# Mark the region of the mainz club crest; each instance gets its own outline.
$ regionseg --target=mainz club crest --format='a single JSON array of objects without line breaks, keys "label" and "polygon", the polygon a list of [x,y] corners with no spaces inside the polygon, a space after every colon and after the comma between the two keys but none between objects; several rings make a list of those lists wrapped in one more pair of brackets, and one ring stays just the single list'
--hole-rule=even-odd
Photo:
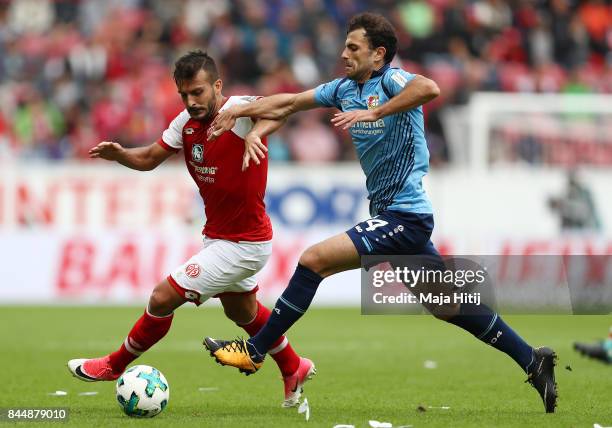
[{"label": "mainz club crest", "polygon": [[199,276],[201,271],[200,265],[193,263],[186,266],[185,270],[186,274],[191,278],[195,278]]},{"label": "mainz club crest", "polygon": [[194,144],[192,148],[192,159],[196,162],[202,162],[203,160],[203,146],[199,144]]}]

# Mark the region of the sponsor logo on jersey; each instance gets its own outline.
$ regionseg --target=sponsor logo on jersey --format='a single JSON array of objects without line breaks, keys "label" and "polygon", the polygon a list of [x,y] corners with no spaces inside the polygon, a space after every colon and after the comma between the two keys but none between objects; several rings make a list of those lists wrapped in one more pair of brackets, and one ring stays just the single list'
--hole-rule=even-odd
[{"label": "sponsor logo on jersey", "polygon": [[384,133],[385,124],[384,119],[380,119],[374,122],[365,122],[361,121],[357,122],[351,126],[350,132],[353,134],[370,135],[378,135]]},{"label": "sponsor logo on jersey", "polygon": [[367,100],[367,106],[368,110],[374,109],[374,108],[378,107],[379,103],[379,96],[377,95],[371,95],[373,96],[369,96]]},{"label": "sponsor logo on jersey", "polygon": [[211,184],[215,183],[215,178],[214,178],[207,176],[196,175],[197,180],[203,183]]},{"label": "sponsor logo on jersey", "polygon": [[203,146],[199,144],[194,144],[192,148],[192,159],[196,162],[202,162],[203,160]]},{"label": "sponsor logo on jersey", "polygon": [[203,167],[196,164],[190,161],[190,165],[195,169],[193,170],[197,173],[203,174],[216,175],[216,173],[219,168],[220,167],[213,166],[209,166]]},{"label": "sponsor logo on jersey", "polygon": [[185,134],[190,135],[194,133],[194,129],[192,128],[186,128],[185,130]]},{"label": "sponsor logo on jersey", "polygon": [[200,274],[201,270],[200,266],[196,263],[192,263],[192,264],[187,265],[185,269],[185,272],[189,277],[194,278],[198,277]]}]

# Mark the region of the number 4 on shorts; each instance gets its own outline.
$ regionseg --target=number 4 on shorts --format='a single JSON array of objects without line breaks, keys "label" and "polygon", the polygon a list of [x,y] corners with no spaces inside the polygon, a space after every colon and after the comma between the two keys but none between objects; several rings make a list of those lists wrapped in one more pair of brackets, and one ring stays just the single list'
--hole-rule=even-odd
[{"label": "number 4 on shorts", "polygon": [[377,219],[370,219],[365,222],[368,224],[368,227],[364,230],[369,231],[373,231],[378,228],[384,226],[388,224],[386,221]]}]

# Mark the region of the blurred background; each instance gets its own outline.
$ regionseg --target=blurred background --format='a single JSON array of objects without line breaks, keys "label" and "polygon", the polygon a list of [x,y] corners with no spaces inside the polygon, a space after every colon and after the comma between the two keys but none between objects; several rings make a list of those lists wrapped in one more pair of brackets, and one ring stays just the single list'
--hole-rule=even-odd
[{"label": "blurred background", "polygon": [[[391,20],[399,36],[399,51],[392,65],[435,79],[443,94],[424,108],[432,169],[424,184],[436,210],[435,244],[446,254],[612,254],[612,200],[609,189],[612,176],[612,6],[610,0],[438,0],[432,1],[260,0],[6,0],[0,3],[0,269],[5,280],[0,287],[0,302],[143,302],[155,283],[199,248],[199,233],[204,221],[201,202],[179,155],[150,174],[87,158],[87,150],[104,139],[132,147],[152,143],[182,108],[171,74],[174,60],[191,49],[206,49],[216,60],[224,82],[224,95],[264,95],[308,89],[342,74],[339,60],[350,16],[361,11],[378,11]],[[270,172],[267,205],[275,227],[274,255],[259,278],[264,298],[274,299],[285,285],[303,248],[368,218],[365,182],[348,135],[330,127],[331,108],[296,114],[284,128],[269,138]],[[317,303],[348,304],[359,303],[359,272],[350,272],[328,280],[338,286],[322,287]]]}]

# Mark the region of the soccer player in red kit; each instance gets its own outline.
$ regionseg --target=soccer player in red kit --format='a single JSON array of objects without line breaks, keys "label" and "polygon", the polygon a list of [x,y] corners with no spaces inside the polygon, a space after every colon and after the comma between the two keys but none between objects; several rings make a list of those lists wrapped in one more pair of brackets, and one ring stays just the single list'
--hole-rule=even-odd
[{"label": "soccer player in red kit", "polygon": [[[170,327],[175,309],[188,301],[199,305],[211,297],[219,298],[228,317],[251,335],[256,334],[270,316],[270,311],[256,299],[257,284],[254,276],[265,264],[271,253],[272,227],[265,209],[264,197],[267,178],[267,159],[260,161],[254,153],[244,153],[246,140],[259,153],[266,151],[265,136],[280,128],[282,121],[260,120],[254,123],[248,118],[238,120],[235,126],[214,141],[206,141],[209,127],[217,113],[234,105],[250,102],[257,97],[225,97],[221,94],[222,86],[214,60],[203,51],[194,51],[183,56],[175,64],[174,78],[180,95],[186,108],[174,119],[158,141],[146,147],[127,149],[114,142],[102,142],[90,150],[90,156],[118,162],[130,168],[143,171],[152,170],[176,152],[183,150],[187,168],[199,189],[205,205],[206,222],[203,232],[203,248],[153,289],[146,311],[135,324],[118,350],[101,358],[69,360],[68,367],[74,376],[85,381],[111,381],[117,379],[130,363],[164,337]],[[277,363],[283,377],[285,393],[283,407],[292,407],[298,404],[303,384],[316,373],[312,361],[298,356],[283,335],[274,345],[270,353]],[[258,167],[245,169],[250,159],[254,159]]]}]

